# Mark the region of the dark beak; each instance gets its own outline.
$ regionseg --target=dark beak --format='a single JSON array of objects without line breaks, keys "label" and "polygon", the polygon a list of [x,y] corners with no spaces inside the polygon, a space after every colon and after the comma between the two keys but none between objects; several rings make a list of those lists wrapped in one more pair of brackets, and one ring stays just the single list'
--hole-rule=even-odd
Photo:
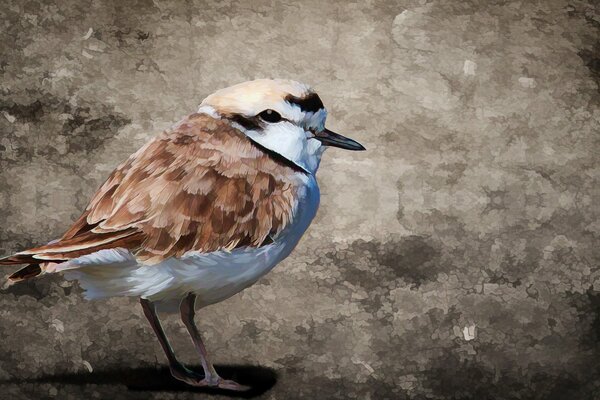
[{"label": "dark beak", "polygon": [[342,148],[347,150],[358,151],[366,150],[365,147],[356,141],[331,131],[327,129],[325,129],[317,134],[312,138],[319,140],[322,144],[322,145]]}]

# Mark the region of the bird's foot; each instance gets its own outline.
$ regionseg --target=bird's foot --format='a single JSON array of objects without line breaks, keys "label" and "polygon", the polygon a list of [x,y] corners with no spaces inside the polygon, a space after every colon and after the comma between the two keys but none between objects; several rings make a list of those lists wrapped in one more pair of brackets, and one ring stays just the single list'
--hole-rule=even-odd
[{"label": "bird's foot", "polygon": [[190,385],[195,385],[204,379],[204,375],[195,372],[187,368],[183,365],[179,364],[180,365],[174,365],[170,366],[170,370],[171,374],[174,378]]},{"label": "bird's foot", "polygon": [[232,380],[229,380],[223,379],[217,375],[217,379],[216,386],[215,386],[213,382],[210,386],[211,387],[217,387],[222,389],[236,391],[246,391],[250,389],[250,387],[245,385],[242,385]]},{"label": "bird's foot", "polygon": [[217,388],[235,391],[246,391],[250,389],[250,386],[241,385],[234,381],[224,379],[217,375],[210,375],[206,377],[191,370],[182,365],[172,366],[170,370],[173,377],[189,385],[197,387],[202,387]]}]

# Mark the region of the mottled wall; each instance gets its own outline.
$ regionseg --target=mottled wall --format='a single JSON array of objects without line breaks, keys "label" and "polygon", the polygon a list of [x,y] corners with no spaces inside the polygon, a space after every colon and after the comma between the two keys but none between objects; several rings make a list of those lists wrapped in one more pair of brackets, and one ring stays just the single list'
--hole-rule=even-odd
[{"label": "mottled wall", "polygon": [[[329,150],[319,173],[323,196],[319,215],[294,254],[255,286],[225,302],[201,311],[198,318],[209,348],[219,365],[249,364],[258,377],[277,374],[277,384],[260,396],[269,399],[514,399],[591,399],[600,397],[600,181],[599,14],[592,1],[470,1],[268,2],[70,1],[41,2],[36,0],[4,2],[0,10],[0,251],[1,255],[57,237],[81,211],[92,192],[116,165],[148,139],[193,110],[212,90],[257,77],[291,78],[313,84],[330,110],[329,127],[359,139],[370,150],[361,154]],[[0,293],[0,398],[90,398],[189,399],[199,395],[169,386],[168,372],[151,372],[166,360],[134,299],[85,302],[77,285],[52,277],[10,288]],[[165,321],[176,348],[187,362],[197,363],[183,328],[174,317]],[[159,380],[166,392],[145,385]],[[137,385],[150,391],[127,390]]]}]

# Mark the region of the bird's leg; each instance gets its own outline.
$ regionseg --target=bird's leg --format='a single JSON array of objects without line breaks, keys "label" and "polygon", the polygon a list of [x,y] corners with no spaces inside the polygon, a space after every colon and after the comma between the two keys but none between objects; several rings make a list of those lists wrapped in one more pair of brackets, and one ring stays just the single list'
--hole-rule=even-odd
[{"label": "bird's leg", "polygon": [[168,360],[171,374],[177,379],[194,386],[198,385],[203,380],[203,376],[188,369],[178,361],[160,323],[154,304],[148,300],[141,298],[140,301],[143,311],[159,341],[162,348]]},{"label": "bird's leg", "polygon": [[196,297],[194,293],[190,293],[181,301],[180,310],[182,321],[186,327],[199,354],[205,375],[204,381],[207,386],[216,387],[225,389],[241,391],[247,390],[250,388],[230,380],[222,379],[217,373],[209,359],[206,348],[203,343],[199,332],[194,322],[195,311],[194,306]]},{"label": "bird's leg", "polygon": [[219,377],[214,367],[209,359],[207,351],[202,341],[198,330],[194,322],[195,310],[194,311],[195,295],[191,293],[182,300],[180,307],[181,318],[189,333],[196,348],[199,353],[203,369],[205,374],[205,378],[209,381],[217,380]]}]

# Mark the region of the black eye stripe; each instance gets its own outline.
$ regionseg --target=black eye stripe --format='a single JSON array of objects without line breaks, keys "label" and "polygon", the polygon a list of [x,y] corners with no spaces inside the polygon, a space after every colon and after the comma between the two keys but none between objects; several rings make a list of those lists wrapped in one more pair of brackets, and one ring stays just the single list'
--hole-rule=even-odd
[{"label": "black eye stripe", "polygon": [[243,127],[248,130],[258,130],[262,129],[260,122],[256,117],[246,117],[240,114],[232,114],[227,118],[232,121],[237,123]]},{"label": "black eye stripe", "polygon": [[249,130],[260,131],[264,129],[266,125],[265,122],[269,123],[284,121],[289,121],[288,119],[282,118],[280,114],[272,110],[268,110],[276,114],[280,118],[276,121],[275,115],[268,114],[267,118],[271,118],[271,120],[262,118],[261,113],[255,116],[251,117],[246,116],[241,114],[229,114],[222,116],[225,118],[242,126],[244,129]]}]

